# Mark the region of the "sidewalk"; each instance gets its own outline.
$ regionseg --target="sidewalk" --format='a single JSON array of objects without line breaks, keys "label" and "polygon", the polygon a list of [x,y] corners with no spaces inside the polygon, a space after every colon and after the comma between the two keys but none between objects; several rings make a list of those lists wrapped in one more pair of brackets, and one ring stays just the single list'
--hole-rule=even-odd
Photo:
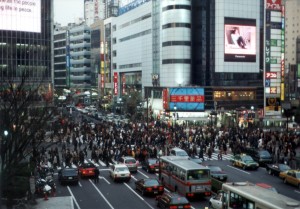
[{"label": "sidewalk", "polygon": [[[36,199],[37,203],[37,204],[32,206],[28,206],[28,208],[33,209],[60,209],[58,208],[67,209],[74,209],[74,207],[73,200],[71,196],[67,196],[63,197],[49,197],[48,200],[44,200],[44,198],[42,198]],[[6,206],[2,205],[0,205],[0,208],[2,209],[6,209]]]}]

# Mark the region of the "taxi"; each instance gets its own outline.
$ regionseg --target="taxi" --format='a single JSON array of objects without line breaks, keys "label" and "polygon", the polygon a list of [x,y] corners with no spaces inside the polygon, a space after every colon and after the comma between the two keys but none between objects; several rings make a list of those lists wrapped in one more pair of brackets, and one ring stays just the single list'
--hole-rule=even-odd
[{"label": "taxi", "polygon": [[279,177],[283,179],[284,183],[289,184],[291,184],[298,187],[299,190],[300,188],[300,170],[290,170],[282,172],[279,175]]},{"label": "taxi", "polygon": [[230,159],[230,163],[231,162],[233,166],[239,167],[245,170],[248,169],[252,169],[257,170],[259,166],[259,164],[253,160],[254,159],[250,156],[245,154],[238,154],[234,156]]}]

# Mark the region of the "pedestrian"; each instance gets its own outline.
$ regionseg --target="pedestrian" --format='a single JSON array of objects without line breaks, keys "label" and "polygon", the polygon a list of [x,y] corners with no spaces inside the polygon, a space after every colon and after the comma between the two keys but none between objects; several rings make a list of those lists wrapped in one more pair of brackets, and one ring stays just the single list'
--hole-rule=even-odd
[{"label": "pedestrian", "polygon": [[97,183],[99,182],[99,177],[100,173],[98,168],[95,168],[94,173],[94,182]]}]

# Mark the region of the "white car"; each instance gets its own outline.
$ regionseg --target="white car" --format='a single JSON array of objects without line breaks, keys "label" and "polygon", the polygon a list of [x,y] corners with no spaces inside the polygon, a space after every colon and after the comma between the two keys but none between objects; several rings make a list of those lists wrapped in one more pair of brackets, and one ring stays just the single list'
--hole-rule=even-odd
[{"label": "white car", "polygon": [[[221,209],[223,208],[222,205],[223,194],[220,192],[215,196],[211,197],[209,201],[210,208],[217,209]],[[224,206],[226,202],[226,198],[223,201]],[[224,196],[226,197],[226,195]]]},{"label": "white car", "polygon": [[125,181],[130,181],[131,177],[131,174],[128,168],[125,164],[118,164],[114,165],[111,165],[110,168],[109,172],[111,177],[113,180],[114,181],[124,180]]}]

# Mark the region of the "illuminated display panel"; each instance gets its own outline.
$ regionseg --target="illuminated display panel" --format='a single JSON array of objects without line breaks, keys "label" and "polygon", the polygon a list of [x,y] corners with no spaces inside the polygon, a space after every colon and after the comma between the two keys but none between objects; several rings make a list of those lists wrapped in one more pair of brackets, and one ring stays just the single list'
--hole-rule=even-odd
[{"label": "illuminated display panel", "polygon": [[41,33],[41,0],[0,0],[0,30],[20,31],[27,32],[32,32]]},{"label": "illuminated display panel", "polygon": [[225,46],[224,53],[224,62],[256,62],[256,55],[257,51],[256,46],[256,19],[251,19],[233,18],[225,17],[224,24],[225,22],[224,29],[224,48]]},{"label": "illuminated display panel", "polygon": [[170,111],[175,111],[175,107],[176,107],[176,111],[203,111],[204,109],[205,97],[203,88],[169,88],[169,103],[168,101]]}]

